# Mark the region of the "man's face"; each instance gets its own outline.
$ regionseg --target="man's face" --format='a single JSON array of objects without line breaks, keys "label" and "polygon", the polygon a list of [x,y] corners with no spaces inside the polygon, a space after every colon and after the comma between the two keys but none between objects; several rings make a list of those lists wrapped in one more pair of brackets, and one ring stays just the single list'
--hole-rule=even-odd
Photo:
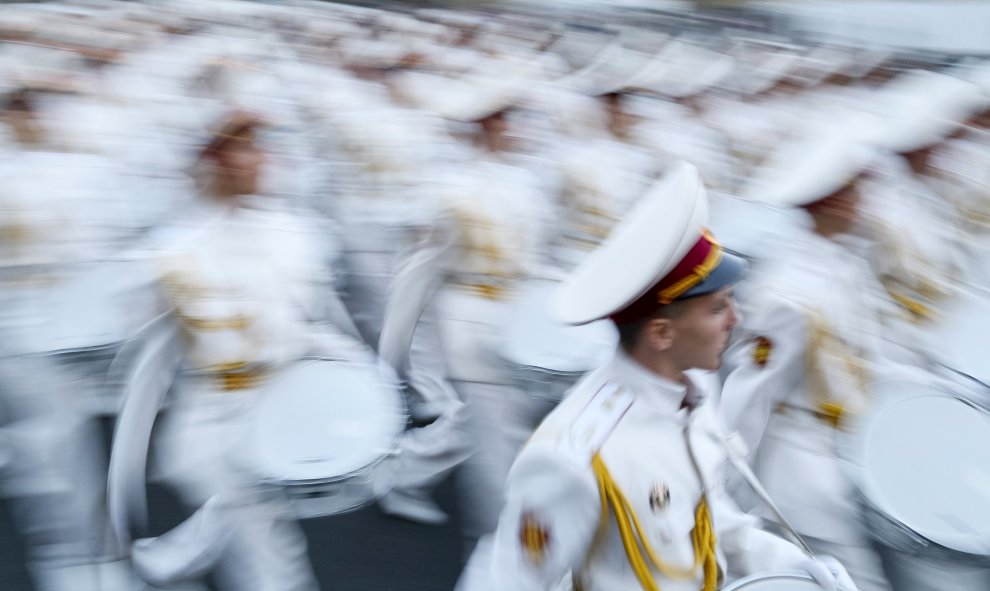
[{"label": "man's face", "polygon": [[501,111],[486,117],[480,121],[481,125],[489,135],[496,136],[503,136],[508,130],[507,111]]},{"label": "man's face", "polygon": [[609,127],[614,131],[622,132],[632,125],[634,121],[632,116],[625,110],[623,102],[623,95],[619,93],[613,93],[603,96]]},{"label": "man's face", "polygon": [[738,322],[739,318],[732,296],[732,288],[728,287],[713,293],[685,300],[682,313],[670,319],[673,336],[671,353],[679,367],[687,369],[717,370],[721,365],[721,358],[728,345],[732,330]]},{"label": "man's face", "polygon": [[229,143],[217,154],[216,158],[220,168],[237,193],[247,195],[257,193],[261,171],[265,161],[264,152],[255,144],[254,134],[250,133]]},{"label": "man's face", "polygon": [[808,205],[806,209],[814,216],[828,219],[830,225],[839,233],[849,233],[860,220],[862,196],[861,198],[859,179],[855,179],[840,190],[824,199]]},{"label": "man's face", "polygon": [[928,171],[931,157],[940,144],[934,144],[902,155],[907,161],[914,172],[922,174]]},{"label": "man's face", "polygon": [[968,122],[970,126],[976,127],[980,129],[990,129],[990,109],[985,109],[974,117]]}]

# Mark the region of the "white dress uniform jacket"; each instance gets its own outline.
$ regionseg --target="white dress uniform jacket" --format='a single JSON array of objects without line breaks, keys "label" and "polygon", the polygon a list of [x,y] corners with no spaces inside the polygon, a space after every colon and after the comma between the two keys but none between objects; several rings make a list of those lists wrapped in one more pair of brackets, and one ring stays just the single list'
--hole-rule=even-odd
[{"label": "white dress uniform jacket", "polygon": [[603,135],[576,145],[570,142],[561,148],[560,159],[563,178],[560,205],[561,230],[554,252],[554,259],[566,268],[575,266],[607,237],[612,228],[633,205],[667,160],[631,144]]},{"label": "white dress uniform jacket", "polygon": [[527,395],[519,387],[508,363],[499,358],[499,349],[514,301],[518,280],[541,275],[550,218],[549,207],[536,176],[509,159],[511,155],[471,152],[479,161],[466,163],[444,186],[441,194],[457,225],[460,238],[446,283],[436,296],[441,341],[446,354],[449,378],[466,406],[474,453],[459,473],[465,515],[462,521],[467,546],[494,529],[502,504],[501,494],[506,476],[519,448],[549,409],[549,403]]},{"label": "white dress uniform jacket", "polygon": [[939,148],[933,158],[933,166],[937,171],[936,183],[939,191],[954,207],[954,218],[955,239],[963,250],[964,264],[962,279],[965,283],[981,288],[990,288],[990,259],[987,255],[988,242],[987,235],[990,230],[990,140],[990,132],[982,130],[970,130],[962,136],[948,140]]},{"label": "white dress uniform jacket", "polygon": [[[706,494],[716,537],[719,575],[741,576],[757,571],[798,567],[806,558],[795,546],[758,529],[758,520],[740,512],[726,493],[724,430],[714,408],[712,392],[706,391],[704,375],[693,374],[686,385],[672,382],[650,372],[620,351],[607,365],[585,377],[544,422],[518,457],[509,477],[506,504],[494,536],[482,543],[466,569],[458,589],[469,591],[513,589],[521,591],[552,590],[571,573],[575,588],[587,591],[622,591],[641,588],[626,554],[614,516],[603,523],[601,495],[587,450],[581,450],[584,433],[603,432],[606,439],[596,446],[613,479],[629,501],[647,540],[665,564],[691,570],[695,559],[691,536],[695,523],[695,511],[702,494]],[[669,578],[650,568],[655,581],[665,591],[695,591],[702,587],[701,568],[685,579]],[[594,402],[617,386],[632,402],[612,427],[609,422],[608,402]]]},{"label": "white dress uniform jacket", "polygon": [[913,173],[902,159],[892,157],[881,161],[878,167],[881,172],[866,192],[866,212],[874,219],[878,234],[878,247],[874,263],[877,273],[891,292],[929,306],[937,305],[940,298],[946,294],[951,283],[961,278],[964,258],[961,248],[953,240],[953,208],[946,196],[937,194],[935,188],[928,180]]},{"label": "white dress uniform jacket", "polygon": [[493,356],[512,296],[512,281],[541,273],[546,256],[551,214],[549,202],[539,189],[540,183],[534,175],[509,160],[509,156],[476,153],[480,160],[465,167],[440,188],[442,197],[453,217],[461,237],[456,261],[438,302],[441,333],[449,359],[450,377],[455,380],[495,384],[511,384],[511,377]]}]

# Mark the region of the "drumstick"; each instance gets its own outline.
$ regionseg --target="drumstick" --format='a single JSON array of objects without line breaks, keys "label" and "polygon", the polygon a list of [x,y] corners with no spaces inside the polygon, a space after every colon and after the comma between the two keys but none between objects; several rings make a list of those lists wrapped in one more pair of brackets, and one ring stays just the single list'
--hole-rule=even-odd
[{"label": "drumstick", "polygon": [[809,557],[814,558],[814,553],[808,544],[784,516],[760,482],[749,466],[744,457],[745,444],[741,440],[741,436],[735,432],[727,437],[725,441],[728,453],[728,457],[733,466],[737,469],[754,491],[772,512],[781,526],[786,530]]}]

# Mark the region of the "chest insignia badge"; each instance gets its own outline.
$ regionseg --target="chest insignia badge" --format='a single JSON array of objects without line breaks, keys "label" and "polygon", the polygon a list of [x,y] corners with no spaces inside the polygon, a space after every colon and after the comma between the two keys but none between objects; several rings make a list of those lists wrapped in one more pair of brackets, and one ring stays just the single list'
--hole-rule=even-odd
[{"label": "chest insignia badge", "polygon": [[649,494],[649,504],[652,511],[657,514],[665,512],[668,508],[670,504],[670,492],[668,487],[661,483],[657,482],[652,487]]}]

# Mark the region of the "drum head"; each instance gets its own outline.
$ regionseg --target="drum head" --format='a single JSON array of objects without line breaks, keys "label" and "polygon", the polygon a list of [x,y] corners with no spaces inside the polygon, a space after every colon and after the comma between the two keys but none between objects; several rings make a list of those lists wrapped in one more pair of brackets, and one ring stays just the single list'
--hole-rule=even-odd
[{"label": "drum head", "polygon": [[132,336],[147,322],[164,310],[156,291],[156,276],[151,268],[139,262],[112,262],[77,265],[67,269],[63,280],[46,294],[50,299],[46,320],[34,336],[42,349],[51,351],[82,350],[117,344]]},{"label": "drum head", "polygon": [[901,396],[879,401],[874,411],[861,421],[850,459],[855,465],[855,476],[863,494],[879,511],[895,519],[926,539],[953,550],[976,555],[990,555],[990,459],[990,414],[953,395],[943,392],[934,387],[904,382],[901,386]]},{"label": "drum head", "polygon": [[945,302],[945,315],[938,319],[932,335],[932,354],[937,362],[951,369],[971,377],[985,384],[990,384],[990,359],[985,352],[990,341],[990,295],[973,292],[962,292],[956,297]]},{"label": "drum head", "polygon": [[17,284],[16,274],[12,279],[14,286],[4,285],[0,290],[0,321],[8,338],[16,342],[11,349],[29,353],[60,352],[84,352],[118,345],[135,334],[145,324],[165,310],[156,289],[157,278],[152,269],[138,261],[105,261],[33,268],[39,276],[35,285],[29,280]]},{"label": "drum head", "polygon": [[337,479],[372,465],[394,449],[398,438],[405,426],[406,419],[399,391],[382,379],[374,366],[336,361],[307,361],[300,363],[278,377],[265,391],[255,415],[252,436],[261,476],[269,481],[284,482],[324,481]]},{"label": "drum head", "polygon": [[725,587],[723,591],[820,591],[824,589],[808,574],[794,572],[796,573],[783,573],[756,575],[739,580]]},{"label": "drum head", "polygon": [[515,302],[507,328],[501,354],[505,360],[516,366],[540,368],[562,373],[581,373],[604,365],[611,356],[618,341],[618,334],[611,322],[603,320],[582,326],[572,326],[556,322],[553,318],[550,307],[551,297],[558,283],[552,280],[530,280],[523,285],[520,298]]}]

